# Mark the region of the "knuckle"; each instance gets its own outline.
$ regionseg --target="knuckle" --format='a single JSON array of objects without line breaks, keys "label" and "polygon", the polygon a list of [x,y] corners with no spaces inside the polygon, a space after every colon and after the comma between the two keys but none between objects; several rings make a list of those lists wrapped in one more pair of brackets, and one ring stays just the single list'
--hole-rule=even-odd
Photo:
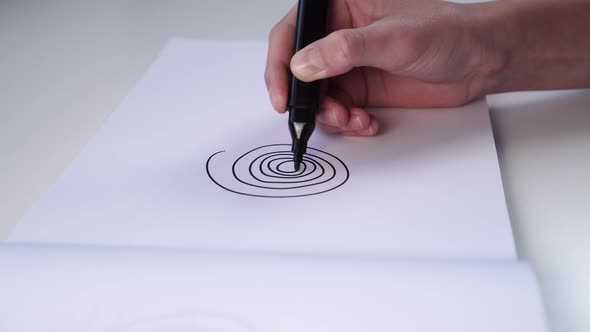
[{"label": "knuckle", "polygon": [[430,45],[428,39],[421,35],[420,31],[414,27],[406,25],[399,25],[394,34],[390,37],[395,41],[390,43],[396,46],[396,50],[390,49],[389,51],[396,56],[391,56],[391,59],[396,59],[395,67],[404,68],[411,65],[417,61],[424,52],[426,48]]},{"label": "knuckle", "polygon": [[341,64],[350,64],[354,63],[357,58],[363,53],[363,45],[362,38],[359,33],[354,30],[341,30],[333,33],[333,38],[336,45],[334,50],[335,54],[335,59]]}]

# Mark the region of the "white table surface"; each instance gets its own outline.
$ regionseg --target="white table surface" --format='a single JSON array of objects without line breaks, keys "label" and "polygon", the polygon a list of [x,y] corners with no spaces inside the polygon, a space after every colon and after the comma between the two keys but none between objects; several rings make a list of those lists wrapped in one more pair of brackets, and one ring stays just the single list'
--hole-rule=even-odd
[{"label": "white table surface", "polygon": [[[0,1],[0,239],[4,239],[27,209],[59,175],[101,125],[147,68],[170,36],[200,39],[265,39],[271,27],[292,4],[292,0],[167,0],[39,1],[25,0]],[[489,97],[506,195],[520,257],[532,263],[537,273],[547,308],[549,322],[554,332],[590,332],[590,90],[571,91],[503,94]]]}]

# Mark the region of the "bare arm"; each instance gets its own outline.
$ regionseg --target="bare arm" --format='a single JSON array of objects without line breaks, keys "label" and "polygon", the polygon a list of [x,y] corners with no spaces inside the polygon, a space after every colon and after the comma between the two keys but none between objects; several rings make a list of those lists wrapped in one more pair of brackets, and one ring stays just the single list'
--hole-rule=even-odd
[{"label": "bare arm", "polygon": [[504,53],[504,62],[496,77],[496,83],[488,93],[524,90],[563,89],[572,88],[590,88],[590,0],[534,0],[520,1],[512,0],[477,5],[481,16],[482,27],[486,30],[490,42]]}]

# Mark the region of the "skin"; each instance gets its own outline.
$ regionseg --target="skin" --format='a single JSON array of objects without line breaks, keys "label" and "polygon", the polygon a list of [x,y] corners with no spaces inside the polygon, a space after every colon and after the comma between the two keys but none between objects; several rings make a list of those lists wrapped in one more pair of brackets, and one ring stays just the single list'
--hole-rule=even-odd
[{"label": "skin", "polygon": [[379,130],[379,122],[366,109],[370,107],[445,107],[461,105],[487,94],[508,91],[590,87],[590,0],[508,0],[475,4],[458,4],[435,0],[332,0],[328,24],[329,35],[293,55],[292,51],[297,8],[293,7],[289,12],[271,31],[265,78],[273,108],[280,113],[285,113],[290,73],[304,81],[325,80],[325,91],[317,121],[319,126],[329,132],[360,136],[376,135]]}]

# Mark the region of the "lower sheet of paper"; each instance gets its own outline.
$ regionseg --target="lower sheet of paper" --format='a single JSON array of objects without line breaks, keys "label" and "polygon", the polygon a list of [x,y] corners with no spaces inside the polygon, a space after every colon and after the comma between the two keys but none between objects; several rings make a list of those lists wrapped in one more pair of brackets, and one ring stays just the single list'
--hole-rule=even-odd
[{"label": "lower sheet of paper", "polygon": [[525,264],[501,261],[484,263],[403,261],[397,260],[311,257],[297,256],[260,256],[233,253],[36,245],[0,245],[0,330],[13,332],[46,331],[75,332],[154,332],[158,331],[207,332],[390,332],[394,331],[435,332],[447,331],[458,332],[546,332],[543,312],[536,285],[529,269]]}]

